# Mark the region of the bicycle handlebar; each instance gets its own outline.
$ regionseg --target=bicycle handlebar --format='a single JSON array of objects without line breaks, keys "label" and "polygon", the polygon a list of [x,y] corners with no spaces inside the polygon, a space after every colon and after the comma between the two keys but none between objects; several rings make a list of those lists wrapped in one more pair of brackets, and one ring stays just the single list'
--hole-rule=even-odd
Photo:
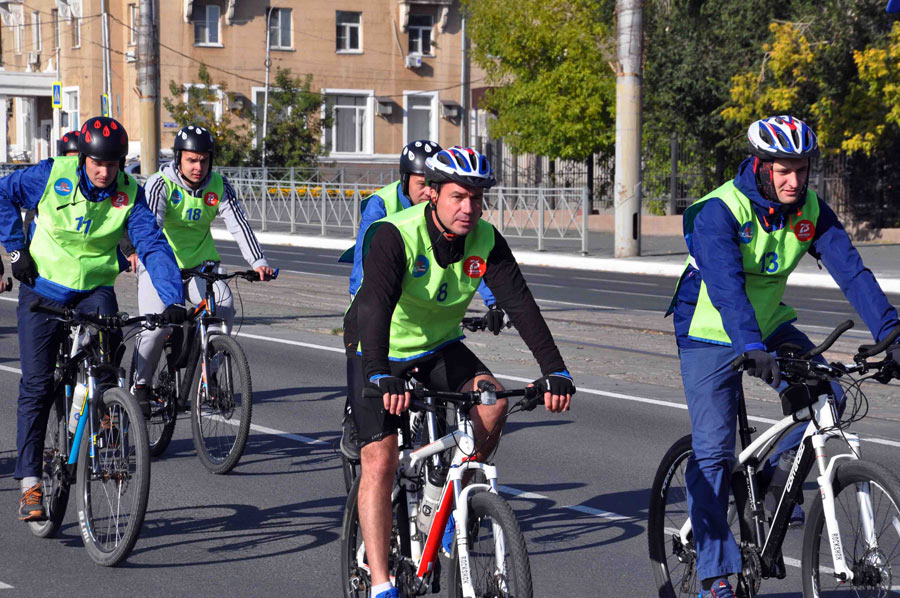
[{"label": "bicycle handlebar", "polygon": [[[259,272],[252,269],[225,274],[214,272],[207,272],[203,269],[208,265],[205,262],[203,267],[200,271],[182,271],[182,279],[187,280],[195,276],[197,276],[211,282],[215,282],[221,280],[227,280],[233,278],[242,278],[250,282],[260,282]],[[277,279],[279,273],[279,269],[275,268],[271,277],[264,279],[264,281],[273,280]]]},{"label": "bicycle handlebar", "polygon": [[487,405],[495,404],[498,399],[517,397],[524,397],[515,404],[523,410],[529,411],[534,409],[543,399],[543,395],[538,387],[532,386],[517,389],[503,390],[495,390],[493,385],[484,383],[480,390],[461,392],[440,391],[423,388],[417,388],[410,391],[413,396],[410,407],[426,411],[435,411],[437,407],[423,402],[424,400],[429,398],[466,407],[482,404]]},{"label": "bicycle handlebar", "polygon": [[876,344],[872,345],[862,345],[858,348],[858,352],[854,357],[854,361],[859,362],[864,360],[869,357],[873,356],[882,352],[895,342],[898,337],[900,337],[900,326],[898,326],[886,337]]},{"label": "bicycle handlebar", "polygon": [[66,308],[61,308],[44,304],[38,299],[29,304],[29,310],[32,312],[49,314],[65,321],[82,324],[87,323],[99,328],[109,330],[126,327],[137,323],[146,322],[149,329],[170,325],[160,314],[149,314],[145,316],[129,317],[127,313],[121,312],[113,315],[105,314],[94,314]]},{"label": "bicycle handlebar", "polygon": [[[460,323],[460,326],[465,329],[474,332],[483,331],[488,328],[487,316],[481,316],[479,317],[464,317]],[[512,321],[508,321],[503,324],[503,328],[512,328]]]}]

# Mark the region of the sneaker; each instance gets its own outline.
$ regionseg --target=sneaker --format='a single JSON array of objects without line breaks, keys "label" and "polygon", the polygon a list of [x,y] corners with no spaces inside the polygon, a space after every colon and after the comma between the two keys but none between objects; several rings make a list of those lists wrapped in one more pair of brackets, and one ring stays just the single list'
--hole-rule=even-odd
[{"label": "sneaker", "polygon": [[736,598],[731,585],[726,578],[721,578],[713,582],[710,590],[706,593],[701,591],[700,598]]},{"label": "sneaker", "polygon": [[133,388],[132,393],[138,404],[146,420],[150,418],[151,412],[150,402],[152,393],[150,388],[142,384],[141,385],[137,385]]},{"label": "sneaker", "polygon": [[361,448],[355,423],[351,414],[346,411],[342,421],[342,432],[340,440],[340,448],[342,453],[347,459],[358,462],[360,460]]},{"label": "sneaker", "polygon": [[444,531],[441,544],[444,555],[449,559],[451,555],[455,533],[455,519],[453,513],[451,513]]},{"label": "sneaker", "polygon": [[22,521],[42,521],[47,519],[45,510],[42,499],[43,499],[42,486],[38,483],[25,491],[22,496],[19,502],[18,518]]},{"label": "sneaker", "polygon": [[798,503],[794,508],[788,522],[790,527],[800,527],[804,525],[805,521],[805,513],[801,506]]},{"label": "sneaker", "polygon": [[378,594],[375,598],[399,598],[399,591],[394,587]]}]

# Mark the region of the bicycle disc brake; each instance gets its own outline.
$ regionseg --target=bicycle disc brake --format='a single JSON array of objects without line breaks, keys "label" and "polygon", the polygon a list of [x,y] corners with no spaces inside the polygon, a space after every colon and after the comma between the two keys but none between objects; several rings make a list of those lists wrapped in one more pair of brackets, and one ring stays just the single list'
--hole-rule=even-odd
[{"label": "bicycle disc brake", "polygon": [[744,541],[741,546],[741,551],[743,564],[741,572],[738,577],[737,598],[753,598],[758,593],[760,586],[762,577],[761,572],[761,561],[758,548]]}]

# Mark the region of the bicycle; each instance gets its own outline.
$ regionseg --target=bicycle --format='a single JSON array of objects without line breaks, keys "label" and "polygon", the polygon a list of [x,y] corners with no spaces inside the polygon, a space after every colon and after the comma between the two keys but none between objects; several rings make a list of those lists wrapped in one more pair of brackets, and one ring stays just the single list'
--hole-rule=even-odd
[{"label": "bicycle", "polygon": [[[159,360],[151,382],[151,404],[147,425],[151,457],[157,457],[163,454],[171,441],[179,411],[190,411],[193,441],[198,457],[207,470],[215,474],[226,474],[236,466],[243,454],[250,430],[252,411],[252,380],[247,358],[239,343],[229,335],[210,331],[209,326],[223,322],[222,318],[216,316],[216,304],[213,288],[215,282],[241,278],[251,282],[259,281],[259,274],[254,269],[227,274],[215,272],[216,262],[205,262],[199,271],[186,271],[181,274],[185,280],[198,276],[206,281],[205,296],[190,314],[182,328],[175,328],[164,344],[164,359]],[[136,377],[136,348],[130,371],[130,384],[134,384]],[[271,279],[277,278],[277,268]]]},{"label": "bicycle", "polygon": [[[455,519],[455,537],[449,577],[450,595],[463,598],[504,597],[529,598],[532,594],[532,580],[525,541],[511,507],[497,492],[497,469],[495,465],[475,461],[476,444],[469,411],[478,404],[491,405],[501,398],[524,397],[509,409],[507,415],[522,410],[530,410],[543,400],[543,393],[536,387],[499,391],[484,381],[479,390],[466,392],[446,392],[415,388],[411,409],[426,413],[424,418],[404,411],[398,437],[400,445],[399,467],[392,492],[393,525],[389,553],[389,570],[401,594],[409,597],[440,592],[440,564],[438,552],[451,511]],[[357,505],[359,482],[357,477],[347,499],[341,534],[342,595],[351,598],[367,598],[371,589],[371,580],[359,524]],[[445,407],[436,402],[454,406],[458,423],[454,431],[438,439],[436,411]],[[433,474],[441,469],[444,478],[439,487],[440,493],[430,512],[423,511],[426,479],[432,484],[439,480]],[[454,451],[448,468],[443,466],[440,454],[448,450]],[[465,480],[469,471],[485,480],[476,482]]]},{"label": "bicycle", "polygon": [[[358,474],[359,464],[359,460],[351,460],[339,450],[340,454],[345,487],[345,491],[349,493],[354,481]],[[460,328],[474,332],[483,331],[488,329],[488,323],[486,315],[478,317],[464,317],[461,321]],[[503,327],[507,328],[512,328],[512,322],[507,320]],[[437,425],[442,426],[444,421],[439,421]],[[452,421],[447,425],[455,425]],[[445,431],[446,427],[441,429]],[[414,384],[409,387],[413,388]]]},{"label": "bicycle", "polygon": [[[141,410],[135,399],[124,388],[124,374],[111,350],[109,335],[111,331],[137,323],[152,328],[162,323],[158,316],[129,318],[127,314],[97,315],[44,305],[38,300],[30,305],[31,311],[51,314],[66,325],[72,344],[61,343],[54,379],[53,400],[48,417],[42,463],[42,482],[47,520],[28,523],[33,535],[44,538],[54,537],[61,525],[67,509],[70,487],[75,484],[80,534],[90,558],[99,565],[115,566],[129,556],[140,533],[147,507],[150,479],[150,464],[147,434]],[[98,380],[103,374],[114,376],[120,386],[105,386]]]},{"label": "bicycle", "polygon": [[[887,383],[893,375],[889,360],[868,361],[898,339],[900,328],[876,345],[861,345],[851,364],[814,362],[812,358],[824,352],[854,323],[848,320],[837,327],[820,345],[802,354],[798,346],[781,346],[777,363],[788,386],[780,393],[784,418],[753,440],[743,395],[738,404],[738,429],[742,447],[732,477],[732,489],[727,518],[740,542],[743,564],[735,589],[737,596],[748,598],[757,595],[762,579],[786,577],[782,546],[794,506],[802,501],[802,484],[816,464],[818,471],[816,479],[819,490],[809,510],[804,532],[800,565],[804,597],[819,597],[831,591],[878,597],[900,585],[891,578],[900,569],[900,479],[879,464],[861,460],[859,436],[846,431],[849,425],[864,418],[867,401],[859,386],[871,378]],[[697,596],[700,583],[696,570],[697,557],[687,505],[685,467],[692,453],[690,434],[676,441],[663,458],[652,485],[648,522],[649,554],[660,597]],[[758,478],[760,466],[778,441],[795,423],[809,421],[783,488],[775,487],[776,506],[772,514],[766,511]],[[841,416],[830,383],[841,383],[848,398]],[[839,439],[850,450],[829,457],[825,451],[826,440]],[[746,367],[748,361],[742,356],[733,361],[732,368]]]}]

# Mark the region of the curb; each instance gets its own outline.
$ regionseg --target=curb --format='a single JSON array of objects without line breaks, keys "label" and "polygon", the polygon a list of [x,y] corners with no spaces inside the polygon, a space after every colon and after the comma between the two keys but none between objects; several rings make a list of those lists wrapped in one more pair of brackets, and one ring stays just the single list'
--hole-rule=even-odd
[{"label": "curb", "polygon": [[[682,263],[674,263],[642,258],[602,258],[523,250],[512,250],[519,264],[531,266],[541,266],[576,270],[662,276],[676,278],[680,276],[684,267]],[[269,232],[255,232],[256,236],[260,243],[266,244],[323,249],[344,250],[350,247],[353,243],[351,239],[338,239],[307,235]],[[838,289],[837,283],[827,274],[795,272],[790,275],[788,286]],[[900,278],[879,278],[878,282],[885,293],[900,293]],[[212,237],[217,240],[233,240],[228,230],[212,227]]]}]

